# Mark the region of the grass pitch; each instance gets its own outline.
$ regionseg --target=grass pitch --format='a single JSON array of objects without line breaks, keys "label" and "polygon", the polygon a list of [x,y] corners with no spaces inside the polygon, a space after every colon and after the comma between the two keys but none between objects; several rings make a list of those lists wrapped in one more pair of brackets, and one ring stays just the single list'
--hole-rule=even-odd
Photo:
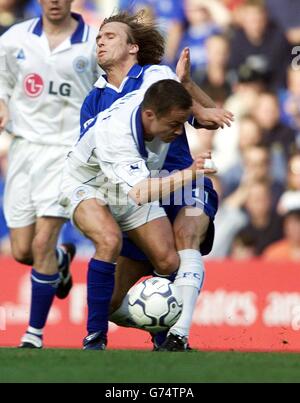
[{"label": "grass pitch", "polygon": [[77,382],[116,383],[178,383],[225,382],[300,382],[300,354],[290,354],[215,352],[163,353],[157,353],[137,351],[122,351],[88,352],[77,350],[47,350],[39,351],[8,349],[0,349],[0,383],[21,382]]}]

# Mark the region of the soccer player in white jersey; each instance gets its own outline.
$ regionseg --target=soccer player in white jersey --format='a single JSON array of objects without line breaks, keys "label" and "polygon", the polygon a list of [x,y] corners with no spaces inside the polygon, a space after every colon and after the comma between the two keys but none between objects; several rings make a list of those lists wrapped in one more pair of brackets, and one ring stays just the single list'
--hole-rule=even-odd
[{"label": "soccer player in white jersey", "polygon": [[[176,249],[171,225],[163,208],[156,204],[148,202],[161,199],[195,179],[196,171],[204,168],[204,161],[209,154],[202,155],[187,169],[164,178],[150,177],[150,169],[160,173],[171,143],[183,133],[185,122],[189,119],[192,109],[192,98],[180,83],[174,80],[162,80],[152,85],[145,94],[143,90],[136,91],[115,102],[109,109],[101,113],[91,122],[87,131],[68,156],[62,188],[62,204],[69,207],[73,221],[83,233],[95,242],[96,254],[90,263],[89,278],[89,299],[103,306],[96,314],[103,317],[100,324],[102,349],[105,349],[108,326],[108,311],[114,284],[115,262],[120,252],[122,244],[121,230],[127,232],[129,237],[142,247],[143,251],[147,252],[154,267],[160,275],[169,275],[176,271],[180,264]],[[82,201],[95,200],[97,212],[92,223],[87,221],[80,208]],[[103,276],[104,287],[100,291],[92,285],[99,275]],[[93,333],[85,339],[84,348],[91,349],[91,341],[96,337]],[[207,169],[208,174],[215,171]],[[106,313],[102,310],[106,304]]]},{"label": "soccer player in white jersey", "polygon": [[[117,99],[132,91],[165,78],[177,78],[166,66],[157,66],[163,57],[164,49],[161,37],[153,25],[147,25],[143,23],[142,15],[131,16],[121,13],[104,21],[100,29],[97,42],[98,46],[97,50],[99,64],[106,73],[98,81],[83,105],[81,119],[82,125],[107,108]],[[173,224],[176,238],[176,245],[186,268],[192,267],[193,271],[203,277],[204,264],[202,258],[202,252],[207,254],[212,244],[212,235],[206,251],[199,250],[199,246],[206,243],[207,236],[213,229],[213,218],[217,207],[200,211],[193,210],[196,214],[187,215],[186,210],[192,207],[182,206]],[[185,49],[179,62],[177,70],[180,79],[193,97],[194,103],[194,113],[202,124],[212,127],[217,127],[229,124],[232,118],[231,114],[221,109],[215,109],[214,102],[192,82],[189,75],[189,53]],[[120,305],[129,288],[143,275],[148,265],[147,258],[138,250],[130,250],[135,246],[129,244],[128,239],[124,239],[124,246],[117,266],[115,292],[113,298],[113,311]],[[202,281],[191,281],[185,283],[177,278],[185,297],[185,309],[178,323],[178,329],[172,329],[178,339],[174,341],[181,349],[185,349],[187,345],[186,341],[192,322],[192,316]],[[103,313],[99,312],[101,305],[101,290],[104,286],[102,280],[103,274],[99,273],[98,279],[93,272],[93,287],[98,289],[99,298],[88,298],[89,313],[88,320],[88,332],[96,336],[90,340],[91,348],[97,348],[97,339],[101,347],[101,336],[98,332],[101,328],[101,317]],[[173,143],[178,145],[178,152],[171,157],[172,163],[163,167],[169,171],[188,167],[192,162],[186,136],[182,135]],[[101,233],[104,229],[98,226],[92,231],[97,214],[97,203],[92,199],[83,201],[75,214],[82,214],[85,218],[86,224],[91,223],[90,234],[96,244],[101,238]],[[209,205],[216,205],[216,194],[210,185],[206,190],[209,197]],[[160,246],[156,251],[154,247],[149,252],[153,256],[157,251],[157,260],[165,261],[160,255]],[[88,281],[88,295],[90,287]]]},{"label": "soccer player in white jersey", "polygon": [[98,69],[95,53],[95,42],[96,32],[86,25],[80,15],[71,13],[72,0],[40,0],[43,13],[41,17],[13,26],[0,39],[0,130],[6,128],[13,133],[14,138],[9,155],[9,163],[4,202],[6,220],[10,229],[13,256],[17,261],[32,266],[32,296],[29,326],[21,342],[21,347],[42,348],[43,331],[50,308],[56,295],[60,298],[65,298],[70,290],[72,281],[69,271],[69,264],[75,252],[70,244],[56,248],[57,240],[61,228],[68,216],[66,212],[58,203],[62,169],[67,152],[77,139],[80,108],[85,97],[97,77]]}]

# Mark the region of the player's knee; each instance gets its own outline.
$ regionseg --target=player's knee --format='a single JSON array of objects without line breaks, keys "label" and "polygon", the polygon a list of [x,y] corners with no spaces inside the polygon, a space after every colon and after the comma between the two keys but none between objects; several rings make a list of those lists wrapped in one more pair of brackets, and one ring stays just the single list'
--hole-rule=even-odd
[{"label": "player's knee", "polygon": [[105,251],[109,252],[115,255],[119,255],[121,251],[122,245],[122,236],[121,232],[111,230],[110,231],[106,231],[106,232],[95,236],[94,241],[95,246],[97,251],[101,251],[102,253]]},{"label": "player's knee", "polygon": [[157,265],[156,270],[159,274],[166,275],[172,274],[174,272],[179,268],[180,261],[178,255],[175,250],[173,250],[167,251],[159,257],[156,267]]},{"label": "player's knee", "polygon": [[23,246],[20,246],[12,245],[12,254],[15,260],[19,263],[32,266],[33,265],[33,261],[32,250],[27,248]]},{"label": "player's knee", "polygon": [[52,238],[45,233],[40,233],[35,236],[32,247],[34,257],[35,256],[46,256],[46,255],[49,251],[53,249],[50,238]]}]

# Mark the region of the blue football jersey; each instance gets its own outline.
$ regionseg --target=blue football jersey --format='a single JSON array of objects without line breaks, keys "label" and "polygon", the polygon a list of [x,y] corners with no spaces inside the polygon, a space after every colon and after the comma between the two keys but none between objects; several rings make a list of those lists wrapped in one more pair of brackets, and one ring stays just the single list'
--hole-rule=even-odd
[{"label": "blue football jersey", "polygon": [[[95,87],[90,93],[85,100],[81,110],[81,136],[85,134],[86,128],[95,116],[109,108],[114,102],[129,93],[139,89],[150,79],[147,77],[151,75],[152,79],[151,84],[163,78],[169,79],[173,74],[168,73],[169,68],[165,66],[141,66],[136,64],[132,67],[127,76],[119,88],[113,87],[107,83],[105,76],[101,76]],[[185,133],[177,139],[171,144],[163,169],[171,172],[175,170],[188,168],[192,163],[193,161],[190,151],[186,133]],[[174,72],[172,78],[176,78]],[[166,74],[165,78],[162,74]]]}]

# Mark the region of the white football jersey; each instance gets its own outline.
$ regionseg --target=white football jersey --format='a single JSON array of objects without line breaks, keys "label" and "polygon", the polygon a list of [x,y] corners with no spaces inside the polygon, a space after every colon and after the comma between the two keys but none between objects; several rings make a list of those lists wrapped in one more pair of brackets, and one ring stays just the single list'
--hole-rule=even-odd
[{"label": "white football jersey", "polygon": [[141,105],[145,93],[143,89],[128,94],[114,103],[111,107],[98,115],[94,120],[69,155],[67,161],[67,169],[69,174],[84,184],[88,184],[100,187],[108,182],[113,185],[118,185],[126,195],[133,186],[150,176],[150,171],[160,171],[167,155],[170,145],[157,139],[150,142],[145,142],[141,118]]},{"label": "white football jersey", "polygon": [[0,37],[0,98],[9,102],[10,118],[9,130],[15,135],[25,138],[31,142],[41,144],[62,145],[71,147],[78,137],[80,118],[80,109],[83,101],[93,85],[99,74],[96,57],[96,41],[97,31],[85,24],[81,16],[77,14],[71,14],[78,22],[78,26],[73,35],[52,51],[50,50],[47,38],[43,30],[42,18],[38,18],[15,25]]}]

